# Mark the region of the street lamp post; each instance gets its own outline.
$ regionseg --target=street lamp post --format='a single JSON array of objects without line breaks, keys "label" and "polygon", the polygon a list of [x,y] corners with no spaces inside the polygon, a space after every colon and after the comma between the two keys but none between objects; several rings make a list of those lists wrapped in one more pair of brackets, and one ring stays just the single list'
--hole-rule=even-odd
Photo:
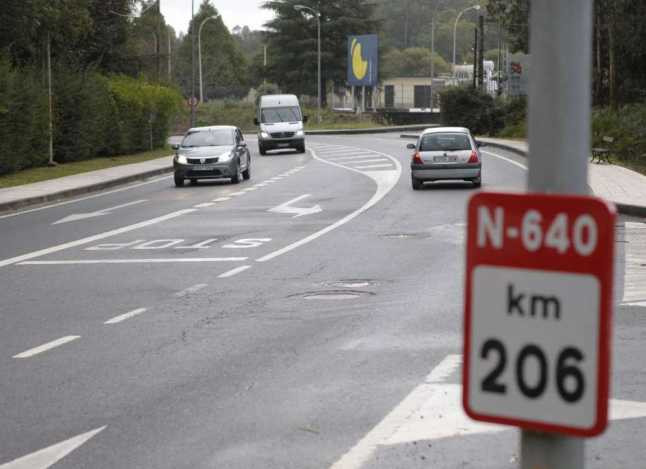
[{"label": "street lamp post", "polygon": [[198,59],[199,77],[199,81],[200,103],[204,102],[203,101],[203,84],[202,65],[201,42],[201,35],[202,29],[206,22],[210,20],[216,20],[221,16],[218,14],[206,18],[202,21],[199,27],[198,34]]},{"label": "street lamp post", "polygon": [[457,17],[454,25],[453,38],[453,55],[452,59],[453,69],[453,73],[455,76],[456,56],[456,40],[457,26],[460,19],[463,14],[468,11],[472,9],[476,10],[480,10],[480,5],[474,5],[463,10],[459,13]]},{"label": "street lamp post", "polygon": [[303,5],[295,5],[294,8],[295,10],[300,12],[304,11],[308,11],[316,17],[317,21],[317,45],[318,53],[318,83],[317,87],[318,91],[318,111],[317,120],[319,124],[322,121],[321,114],[322,101],[321,98],[321,85],[322,87],[321,78],[321,15],[320,11],[310,7]]}]

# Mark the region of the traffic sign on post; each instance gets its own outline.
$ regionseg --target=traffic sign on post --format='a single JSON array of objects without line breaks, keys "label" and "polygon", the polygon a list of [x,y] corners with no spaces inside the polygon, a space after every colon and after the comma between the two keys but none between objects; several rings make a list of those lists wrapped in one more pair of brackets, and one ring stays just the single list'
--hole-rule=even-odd
[{"label": "traffic sign on post", "polygon": [[607,423],[610,353],[615,208],[611,205],[594,197],[562,195],[483,193],[472,196],[468,209],[463,386],[463,405],[468,415],[477,420],[518,426],[525,429],[581,436],[593,436],[603,432]]}]

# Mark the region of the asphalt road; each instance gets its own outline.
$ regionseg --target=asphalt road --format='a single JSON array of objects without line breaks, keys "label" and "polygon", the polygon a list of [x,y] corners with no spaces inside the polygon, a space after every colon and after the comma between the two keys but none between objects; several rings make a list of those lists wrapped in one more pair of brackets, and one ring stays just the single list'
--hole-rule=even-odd
[{"label": "asphalt road", "polygon": [[[239,185],[207,182],[177,190],[168,176],[76,200],[0,218],[0,377],[0,469],[35,468],[275,468],[516,468],[518,432],[509,428],[475,425],[464,417],[459,406],[465,204],[474,191],[469,184],[436,184],[415,192],[410,187],[406,142],[389,135],[309,138],[309,154],[280,153],[261,158],[252,140],[252,179]],[[643,430],[646,414],[646,376],[642,359],[646,326],[646,223],[622,218],[618,227],[618,306],[614,322],[613,421],[606,434],[587,443],[588,468],[633,468],[643,466]],[[488,150],[484,157],[483,188],[525,189],[525,160],[498,150]]]}]

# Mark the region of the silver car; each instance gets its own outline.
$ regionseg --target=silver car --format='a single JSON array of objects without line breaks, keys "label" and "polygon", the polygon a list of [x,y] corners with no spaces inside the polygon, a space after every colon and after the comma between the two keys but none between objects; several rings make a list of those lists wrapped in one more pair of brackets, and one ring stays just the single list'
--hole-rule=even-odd
[{"label": "silver car", "polygon": [[480,187],[481,183],[482,159],[477,144],[468,129],[456,127],[439,127],[425,130],[420,136],[416,144],[409,144],[407,148],[415,151],[411,161],[411,179],[413,190],[420,190],[425,182],[443,180],[462,180],[472,182],[475,187]]},{"label": "silver car", "polygon": [[193,128],[188,130],[180,145],[172,145],[176,155],[173,160],[175,186],[182,187],[186,178],[194,184],[200,179],[219,179],[228,178],[235,184],[251,178],[251,158],[249,150],[240,129],[232,126],[212,126]]}]

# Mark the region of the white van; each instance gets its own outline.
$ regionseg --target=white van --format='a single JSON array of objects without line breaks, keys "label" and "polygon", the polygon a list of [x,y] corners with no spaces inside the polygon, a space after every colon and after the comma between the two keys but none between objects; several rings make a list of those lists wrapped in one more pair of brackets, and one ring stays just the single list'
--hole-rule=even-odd
[{"label": "white van", "polygon": [[307,116],[303,116],[298,99],[295,95],[265,95],[260,98],[255,124],[259,126],[258,139],[260,155],[266,155],[267,150],[294,148],[301,153],[305,153],[305,136],[303,124],[307,122]]}]

